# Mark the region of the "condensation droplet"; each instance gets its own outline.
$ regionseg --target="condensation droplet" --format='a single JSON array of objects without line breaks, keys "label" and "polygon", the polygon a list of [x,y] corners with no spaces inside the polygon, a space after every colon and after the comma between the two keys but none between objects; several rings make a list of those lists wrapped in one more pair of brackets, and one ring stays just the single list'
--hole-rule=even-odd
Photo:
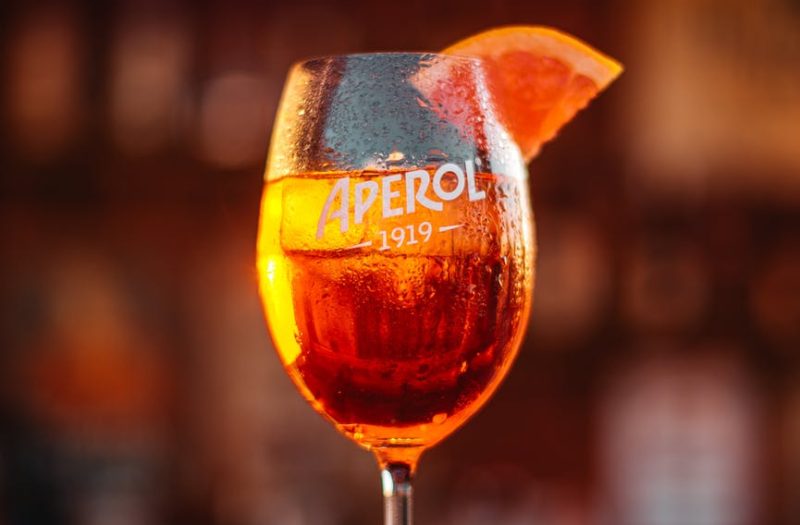
[{"label": "condensation droplet", "polygon": [[445,161],[450,157],[442,149],[434,148],[427,151],[427,160],[438,160]]},{"label": "condensation droplet", "polygon": [[439,413],[435,415],[434,415],[431,421],[435,424],[442,424],[447,418],[447,414],[445,413]]},{"label": "condensation droplet", "polygon": [[404,153],[400,151],[394,150],[392,151],[391,151],[387,158],[387,161],[392,162],[397,162],[402,161],[405,157]]}]

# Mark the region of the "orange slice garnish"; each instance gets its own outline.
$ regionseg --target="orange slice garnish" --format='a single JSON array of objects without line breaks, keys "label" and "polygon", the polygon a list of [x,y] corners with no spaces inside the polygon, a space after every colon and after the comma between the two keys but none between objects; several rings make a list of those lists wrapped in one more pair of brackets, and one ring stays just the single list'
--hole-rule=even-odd
[{"label": "orange slice garnish", "polygon": [[553,138],[560,129],[582,108],[622,72],[622,65],[574,37],[551,28],[536,26],[514,26],[489,30],[461,41],[444,50],[445,54],[479,57],[484,61],[488,87],[500,119],[517,143],[527,162],[537,154],[542,144]]}]

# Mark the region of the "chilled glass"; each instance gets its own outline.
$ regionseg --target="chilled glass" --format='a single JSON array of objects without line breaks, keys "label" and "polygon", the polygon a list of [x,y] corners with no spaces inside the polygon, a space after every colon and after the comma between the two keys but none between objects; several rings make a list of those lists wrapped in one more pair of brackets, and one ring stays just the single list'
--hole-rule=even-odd
[{"label": "chilled glass", "polygon": [[275,123],[265,177],[258,241],[258,272],[261,296],[270,332],[283,365],[304,398],[343,434],[374,453],[382,470],[386,523],[396,525],[411,523],[411,480],[421,453],[453,432],[483,405],[506,375],[520,346],[529,315],[533,283],[535,245],[525,163],[515,142],[497,119],[481,60],[427,53],[384,53],[323,57],[295,64],[288,77]]}]

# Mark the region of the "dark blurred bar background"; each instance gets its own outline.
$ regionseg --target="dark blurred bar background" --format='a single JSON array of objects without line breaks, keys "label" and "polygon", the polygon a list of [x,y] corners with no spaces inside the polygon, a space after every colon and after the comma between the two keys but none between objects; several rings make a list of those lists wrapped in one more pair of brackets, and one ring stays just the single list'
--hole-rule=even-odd
[{"label": "dark blurred bar background", "polygon": [[454,1],[225,2],[210,1],[29,2],[9,0],[0,5],[1,82],[0,87],[0,297],[0,525],[147,525],[168,524],[360,525],[380,522],[380,497],[375,460],[337,434],[302,401],[279,366],[262,321],[254,274],[254,249],[261,179],[273,116],[288,65],[309,55],[386,50],[436,50],[479,30],[502,24],[545,24],[568,30],[623,61],[627,72],[533,161],[531,170],[540,249],[534,314],[527,341],[508,379],[488,406],[458,433],[425,455],[418,480],[416,509],[419,523],[474,525],[792,525],[800,523],[800,6],[797,0]]}]

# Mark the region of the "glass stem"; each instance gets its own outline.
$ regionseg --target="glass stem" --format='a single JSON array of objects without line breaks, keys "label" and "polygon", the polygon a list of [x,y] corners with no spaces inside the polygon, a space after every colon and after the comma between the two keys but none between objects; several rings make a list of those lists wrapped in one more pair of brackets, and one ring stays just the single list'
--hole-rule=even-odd
[{"label": "glass stem", "polygon": [[412,473],[410,465],[402,463],[388,463],[382,468],[381,475],[384,499],[384,525],[412,525]]}]

